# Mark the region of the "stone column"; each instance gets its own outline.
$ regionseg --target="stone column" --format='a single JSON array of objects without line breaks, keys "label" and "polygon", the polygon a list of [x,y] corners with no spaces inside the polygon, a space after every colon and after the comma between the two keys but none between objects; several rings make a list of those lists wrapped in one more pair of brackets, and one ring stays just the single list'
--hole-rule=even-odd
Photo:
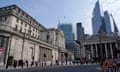
[{"label": "stone column", "polygon": [[105,45],[105,50],[106,58],[108,58],[108,55],[107,44],[103,44]]},{"label": "stone column", "polygon": [[93,58],[94,56],[94,54],[93,45],[89,45],[91,46],[91,52]]},{"label": "stone column", "polygon": [[96,57],[98,57],[98,51],[97,44],[95,45],[96,53]]},{"label": "stone column", "polygon": [[85,46],[83,46],[83,57],[85,58],[86,55]]},{"label": "stone column", "polygon": [[113,53],[112,44],[110,42],[110,46],[111,56],[113,59]]}]

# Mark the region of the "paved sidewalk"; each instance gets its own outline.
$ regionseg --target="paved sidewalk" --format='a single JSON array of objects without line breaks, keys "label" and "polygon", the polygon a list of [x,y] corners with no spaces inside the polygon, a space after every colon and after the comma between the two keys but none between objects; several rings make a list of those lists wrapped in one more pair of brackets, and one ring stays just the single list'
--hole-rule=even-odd
[{"label": "paved sidewalk", "polygon": [[[39,66],[36,67],[44,68],[51,67],[55,67],[68,66],[77,66],[82,65],[80,66],[85,65],[98,65],[96,64],[67,64],[66,66],[65,62],[63,65],[59,64],[60,65],[54,65],[50,66],[52,65],[47,65],[42,67],[41,65]],[[7,70],[22,69],[26,69],[35,68],[36,66],[31,67],[30,65],[28,68],[25,66],[22,68],[17,66],[15,69],[13,66],[9,66]],[[6,70],[5,66],[1,65],[3,66],[0,66],[0,70]]]}]

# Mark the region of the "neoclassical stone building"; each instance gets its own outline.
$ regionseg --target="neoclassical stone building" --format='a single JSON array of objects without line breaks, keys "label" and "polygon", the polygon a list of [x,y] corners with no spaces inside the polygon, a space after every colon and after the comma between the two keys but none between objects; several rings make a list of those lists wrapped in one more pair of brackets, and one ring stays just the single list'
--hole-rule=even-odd
[{"label": "neoclassical stone building", "polygon": [[22,10],[22,9],[15,5],[13,5],[9,6],[0,8],[0,48],[3,49],[3,50],[0,56],[0,63],[6,63],[8,59],[12,64],[13,60],[28,60],[29,62],[34,61],[34,62],[36,61],[40,63],[44,62],[45,61],[49,63],[51,62],[55,63],[55,60],[61,60],[61,58],[58,58],[62,55],[61,54],[66,52],[65,46],[64,35],[62,31],[54,29],[47,29],[38,22],[32,17],[28,14]]},{"label": "neoclassical stone building", "polygon": [[91,36],[85,40],[81,42],[82,47],[81,50],[81,57],[84,58],[92,58],[90,57],[95,58],[113,58],[119,56],[117,53],[116,49],[120,49],[120,36],[116,36],[113,34],[103,34],[99,35],[95,35]]}]

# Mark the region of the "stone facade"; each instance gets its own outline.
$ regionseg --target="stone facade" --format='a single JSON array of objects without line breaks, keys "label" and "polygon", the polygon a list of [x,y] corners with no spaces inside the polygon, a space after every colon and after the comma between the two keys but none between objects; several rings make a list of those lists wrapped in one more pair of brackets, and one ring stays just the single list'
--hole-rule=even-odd
[{"label": "stone facade", "polygon": [[[6,7],[0,8],[0,48],[4,49],[0,57],[0,62],[6,63],[9,60],[12,64],[13,60],[28,60],[29,62],[33,61],[35,62],[39,62],[40,64],[46,61],[47,63],[51,63],[51,62],[55,63],[55,60],[59,60],[58,59],[60,52],[64,52],[63,53],[66,51],[64,41],[64,37],[63,33],[59,30],[51,30],[47,29],[38,22],[28,14],[21,9],[15,5],[11,5]],[[50,37],[49,39],[48,35],[47,35],[49,31]]]},{"label": "stone facade", "polygon": [[103,34],[99,35],[95,35],[91,36],[87,39],[81,42],[82,47],[81,50],[81,54],[82,58],[91,58],[89,57],[96,58],[117,58],[115,57],[119,56],[115,50],[118,49],[120,49],[120,47],[118,43],[120,42],[120,37],[118,36]]}]

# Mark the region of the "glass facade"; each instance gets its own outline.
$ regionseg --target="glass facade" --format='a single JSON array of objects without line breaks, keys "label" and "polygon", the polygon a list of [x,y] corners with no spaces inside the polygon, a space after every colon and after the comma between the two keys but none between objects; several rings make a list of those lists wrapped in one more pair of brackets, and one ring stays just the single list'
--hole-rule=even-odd
[{"label": "glass facade", "polygon": [[97,34],[99,32],[100,28],[101,24],[102,26],[101,14],[99,2],[98,0],[95,5],[95,7],[93,11],[92,24],[93,34]]},{"label": "glass facade", "polygon": [[105,28],[106,26],[106,31],[107,33],[111,33],[112,32],[111,27],[110,16],[108,12],[106,10],[104,13],[105,25],[106,25]]},{"label": "glass facade", "polygon": [[68,41],[73,40],[72,25],[72,24],[63,23],[58,25],[58,29],[62,30],[64,32],[65,40]]},{"label": "glass facade", "polygon": [[103,16],[103,12],[100,6],[99,0],[98,0],[95,5],[95,8],[93,10],[92,25],[93,33],[94,35],[100,33],[111,33],[112,32],[111,28],[110,17],[109,13],[106,11],[105,11]]},{"label": "glass facade", "polygon": [[82,25],[82,23],[77,23],[77,40],[79,41],[84,39],[85,37],[84,38],[85,33],[84,35],[84,29]]}]

